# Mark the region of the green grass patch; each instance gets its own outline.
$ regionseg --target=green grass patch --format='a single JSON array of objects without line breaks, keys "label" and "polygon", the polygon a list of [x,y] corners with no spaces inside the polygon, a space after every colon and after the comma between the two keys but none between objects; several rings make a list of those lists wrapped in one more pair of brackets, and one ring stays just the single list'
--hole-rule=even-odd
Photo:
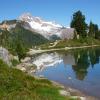
[{"label": "green grass patch", "polygon": [[72,47],[76,47],[85,46],[96,45],[100,45],[100,40],[99,40],[92,38],[88,37],[90,38],[86,37],[88,38],[83,38],[70,40],[59,40],[58,44],[54,47],[50,47],[52,48],[48,47],[50,46],[50,43],[49,43],[42,45],[41,44],[41,49],[50,49],[59,48]]},{"label": "green grass patch", "polygon": [[59,88],[52,85],[52,84],[49,80],[45,79],[35,79],[34,77],[30,76],[25,73],[22,72],[22,71],[12,68],[8,67],[1,59],[0,62],[0,100],[72,100],[68,97],[65,97],[60,95],[58,91]]},{"label": "green grass patch", "polygon": [[19,61],[15,59],[12,59],[11,62],[13,66],[15,66],[19,64]]}]

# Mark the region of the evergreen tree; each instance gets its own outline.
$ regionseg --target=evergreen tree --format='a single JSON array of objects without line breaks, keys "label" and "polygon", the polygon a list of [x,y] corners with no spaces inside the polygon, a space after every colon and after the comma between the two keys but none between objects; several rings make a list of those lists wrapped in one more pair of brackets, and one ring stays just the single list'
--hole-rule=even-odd
[{"label": "evergreen tree", "polygon": [[16,49],[15,49],[19,59],[19,61],[23,58],[25,57],[25,50],[22,45],[22,44],[18,42],[16,45]]},{"label": "evergreen tree", "polygon": [[82,13],[81,11],[78,11],[73,14],[73,18],[71,22],[71,26],[70,24],[71,28],[75,28],[77,32],[78,35],[79,33],[79,36],[86,37],[87,35],[87,25],[85,21],[85,17]]},{"label": "evergreen tree", "polygon": [[98,39],[99,37],[99,29],[97,24],[96,23],[94,27],[95,33],[95,39]]},{"label": "evergreen tree", "polygon": [[95,26],[92,22],[92,20],[89,25],[89,30],[88,35],[89,37],[93,37],[94,39],[95,35],[95,29],[94,28]]},{"label": "evergreen tree", "polygon": [[94,23],[90,22],[89,29],[88,36],[91,37],[98,39],[100,36],[100,32],[97,24],[92,24]]}]

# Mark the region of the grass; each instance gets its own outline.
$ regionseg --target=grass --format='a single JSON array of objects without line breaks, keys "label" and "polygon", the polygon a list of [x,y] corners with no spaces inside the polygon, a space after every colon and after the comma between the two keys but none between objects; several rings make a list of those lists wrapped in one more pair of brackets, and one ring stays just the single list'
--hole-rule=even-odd
[{"label": "grass", "polygon": [[43,79],[35,79],[34,77],[30,76],[25,73],[24,73],[21,71],[13,68],[9,68],[1,59],[0,62],[0,100],[73,100],[69,98],[71,97],[65,97],[60,95],[58,91],[60,89],[57,87],[53,86],[51,82],[49,80]]},{"label": "grass", "polygon": [[13,66],[15,66],[19,64],[19,61],[15,59],[12,59],[11,62]]},{"label": "grass", "polygon": [[67,40],[60,40],[56,46],[51,48],[49,48],[50,44],[51,43],[49,43],[42,45],[41,44],[41,49],[48,49],[59,48],[72,47],[86,46],[93,45],[100,45],[100,41],[96,39],[92,38],[88,37],[90,38],[86,38],[82,39],[84,38],[79,39]]}]

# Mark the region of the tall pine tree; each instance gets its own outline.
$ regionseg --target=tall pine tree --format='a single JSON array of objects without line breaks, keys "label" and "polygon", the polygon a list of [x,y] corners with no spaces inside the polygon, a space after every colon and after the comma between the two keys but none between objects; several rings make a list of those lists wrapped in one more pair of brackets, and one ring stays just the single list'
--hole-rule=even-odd
[{"label": "tall pine tree", "polygon": [[93,37],[94,39],[95,35],[95,27],[94,29],[95,26],[92,21],[91,21],[89,25],[89,30],[88,35],[89,37]]},{"label": "tall pine tree", "polygon": [[70,28],[75,28],[77,32],[78,35],[79,33],[79,36],[84,37],[88,36],[87,35],[87,25],[85,21],[85,17],[82,13],[81,11],[78,11],[74,13],[73,16],[70,26],[72,27]]},{"label": "tall pine tree", "polygon": [[100,32],[97,24],[93,24],[92,20],[89,25],[89,29],[88,36],[91,37],[98,39],[100,36]]}]

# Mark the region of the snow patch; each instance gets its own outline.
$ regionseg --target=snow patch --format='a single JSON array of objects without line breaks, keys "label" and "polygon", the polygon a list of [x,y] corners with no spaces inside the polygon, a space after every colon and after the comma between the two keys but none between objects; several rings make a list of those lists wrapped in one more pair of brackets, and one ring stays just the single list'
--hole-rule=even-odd
[{"label": "snow patch", "polygon": [[44,36],[45,38],[50,39],[51,39],[52,36],[55,35],[58,37],[62,38],[60,39],[67,38],[67,36],[69,40],[71,38],[72,39],[74,35],[73,36],[74,30],[72,28],[68,27],[66,28],[59,24],[57,24],[54,22],[42,20],[40,17],[34,17],[30,14],[28,13],[26,13],[19,17],[19,20],[24,21],[28,23],[31,29],[32,30]]}]

